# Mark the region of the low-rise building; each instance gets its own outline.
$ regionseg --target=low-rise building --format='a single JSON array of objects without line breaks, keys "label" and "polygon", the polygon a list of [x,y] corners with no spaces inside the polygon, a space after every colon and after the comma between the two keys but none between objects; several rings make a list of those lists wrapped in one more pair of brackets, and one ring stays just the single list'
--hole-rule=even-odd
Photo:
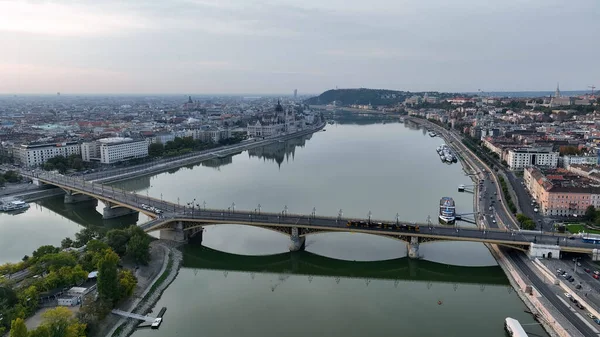
[{"label": "low-rise building", "polygon": [[81,151],[80,146],[77,142],[61,142],[59,143],[31,144],[23,144],[14,148],[14,157],[23,165],[29,167],[42,165],[47,161],[52,158],[59,156],[67,157],[73,154],[79,155]]},{"label": "low-rise building", "polygon": [[205,129],[196,129],[188,130],[188,136],[190,136],[195,140],[199,140],[203,142],[212,142],[217,143],[221,140],[231,138],[231,129],[209,128]]},{"label": "low-rise building", "polygon": [[122,161],[138,158],[148,157],[148,145],[147,141],[142,139],[136,140],[131,138],[115,137],[110,138],[105,138],[95,141],[82,144],[81,149],[83,154],[81,158],[85,161],[90,161],[97,160],[104,164],[111,164]]},{"label": "low-rise building", "polygon": [[566,155],[561,157],[560,156],[559,160],[561,163],[563,168],[569,168],[569,166],[574,165],[593,165],[598,164],[598,157],[596,156],[578,156]]},{"label": "low-rise building", "polygon": [[535,166],[549,168],[556,168],[558,164],[559,152],[553,152],[551,146],[550,148],[534,147],[529,148],[509,149],[506,158],[510,170],[517,170],[532,166]]},{"label": "low-rise building", "polygon": [[593,205],[600,208],[600,188],[597,183],[587,178],[582,177],[563,169],[543,171],[534,167],[529,167],[524,170],[524,177],[525,185],[539,205],[540,211],[543,215],[576,216],[584,215],[588,206]]},{"label": "low-rise building", "polygon": [[148,146],[146,140],[135,140],[131,138],[114,137],[112,138],[106,138],[98,140],[100,144],[100,162],[104,164],[111,164],[122,161],[138,158],[148,157]]}]

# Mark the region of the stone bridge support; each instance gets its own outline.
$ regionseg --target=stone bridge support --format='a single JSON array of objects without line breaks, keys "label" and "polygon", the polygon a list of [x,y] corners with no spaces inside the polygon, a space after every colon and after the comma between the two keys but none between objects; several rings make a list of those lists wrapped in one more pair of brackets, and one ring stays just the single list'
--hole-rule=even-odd
[{"label": "stone bridge support", "polygon": [[103,219],[111,219],[123,216],[140,213],[138,211],[134,210],[124,207],[108,202],[106,202],[106,205],[103,210]]},{"label": "stone bridge support", "polygon": [[188,243],[193,244],[201,245],[202,244],[203,236],[203,227],[198,227],[186,231],[185,236],[187,239]]},{"label": "stone bridge support", "polygon": [[419,238],[414,236],[412,236],[411,238],[410,236],[410,241],[407,245],[407,253],[409,258],[414,259],[418,259],[419,257]]},{"label": "stone bridge support", "polygon": [[70,190],[65,190],[64,201],[65,204],[72,204],[89,201],[94,200],[96,200],[94,198],[87,195],[74,192]]},{"label": "stone bridge support", "polygon": [[163,240],[169,240],[179,242],[187,242],[188,238],[188,236],[184,229],[183,223],[179,220],[174,226],[173,228],[160,230],[160,239]]},{"label": "stone bridge support", "polygon": [[305,237],[300,237],[300,232],[299,228],[295,227],[293,227],[291,231],[291,235],[290,237],[291,241],[290,243],[289,250],[292,252],[304,250],[305,246]]},{"label": "stone bridge support", "polygon": [[597,249],[593,249],[592,252],[591,256],[593,261],[600,261],[600,251]]}]

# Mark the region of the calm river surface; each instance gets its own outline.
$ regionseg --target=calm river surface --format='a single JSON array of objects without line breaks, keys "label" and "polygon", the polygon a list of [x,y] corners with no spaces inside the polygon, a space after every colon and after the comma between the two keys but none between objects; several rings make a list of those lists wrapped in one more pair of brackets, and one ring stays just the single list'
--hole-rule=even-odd
[{"label": "calm river surface", "polygon": [[[333,336],[504,336],[503,319],[509,315],[525,323],[533,322],[487,249],[482,244],[454,242],[421,244],[422,261],[406,260],[406,244],[396,240],[363,234],[331,233],[308,236],[306,252],[288,253],[289,239],[278,233],[254,227],[223,225],[206,227],[202,246],[189,245],[184,248],[184,264],[177,278],[164,293],[156,308],[168,307],[160,330],[138,330],[134,337],[157,336]],[[120,187],[183,204],[191,203],[216,208],[256,209],[279,212],[287,205],[290,213],[311,213],[314,206],[317,214],[336,216],[341,208],[345,216],[366,217],[370,210],[374,218],[394,220],[397,212],[402,220],[424,222],[429,215],[436,222],[439,199],[443,196],[454,197],[459,213],[472,212],[472,195],[457,192],[457,185],[471,183],[459,164],[448,165],[441,163],[435,149],[442,141],[401,123],[363,125],[328,125],[325,131],[303,138],[252,150],[227,158],[120,183]],[[59,198],[50,208],[48,200],[18,216],[0,216],[0,261],[16,261],[41,244],[58,244],[61,239],[77,231],[79,224],[103,226],[100,214],[90,207],[59,214],[63,207]],[[547,336],[539,326],[527,326],[528,333]],[[30,240],[28,247],[13,244],[19,240]]]}]

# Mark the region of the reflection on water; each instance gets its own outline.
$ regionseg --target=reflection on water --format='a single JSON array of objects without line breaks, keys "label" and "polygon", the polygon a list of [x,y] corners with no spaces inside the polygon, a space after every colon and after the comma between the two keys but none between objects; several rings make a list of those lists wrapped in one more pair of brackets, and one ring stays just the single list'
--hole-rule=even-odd
[{"label": "reflection on water", "polygon": [[381,261],[357,262],[334,259],[307,252],[282,253],[273,255],[251,256],[226,253],[199,245],[185,245],[183,268],[234,271],[261,273],[267,273],[355,278],[406,280],[440,282],[508,285],[508,281],[500,267],[467,267],[446,265],[422,260],[415,260],[406,258]]},{"label": "reflection on water", "polygon": [[312,139],[312,134],[310,134],[305,136],[288,140],[286,141],[278,142],[255,148],[248,150],[249,157],[257,157],[267,161],[272,161],[277,163],[280,168],[285,159],[285,161],[293,160],[295,155],[296,148],[298,147],[303,148],[308,140]]}]

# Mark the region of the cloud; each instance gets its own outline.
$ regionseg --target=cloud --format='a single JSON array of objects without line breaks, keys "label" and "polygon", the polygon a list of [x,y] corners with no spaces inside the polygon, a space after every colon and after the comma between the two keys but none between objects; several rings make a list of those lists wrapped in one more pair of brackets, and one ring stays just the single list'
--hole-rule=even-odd
[{"label": "cloud", "polygon": [[577,6],[558,0],[457,0],[449,2],[444,0],[160,0],[131,1],[113,0],[94,1],[85,0],[0,0],[0,76],[8,74],[17,82],[2,81],[0,91],[57,91],[56,87],[102,92],[174,92],[178,91],[267,93],[288,92],[295,87],[304,92],[315,92],[336,86],[385,87],[412,90],[470,90],[478,88],[515,90],[551,88],[558,80],[567,88],[585,86],[600,77],[600,67],[591,67],[600,51],[596,34],[600,29],[600,2],[596,0],[579,0]]},{"label": "cloud", "polygon": [[0,1],[0,31],[33,33],[45,35],[74,36],[117,34],[147,27],[148,23],[134,15],[124,15],[115,11],[109,11],[99,6],[89,6],[74,4],[65,4],[49,2],[38,3],[15,1]]}]

